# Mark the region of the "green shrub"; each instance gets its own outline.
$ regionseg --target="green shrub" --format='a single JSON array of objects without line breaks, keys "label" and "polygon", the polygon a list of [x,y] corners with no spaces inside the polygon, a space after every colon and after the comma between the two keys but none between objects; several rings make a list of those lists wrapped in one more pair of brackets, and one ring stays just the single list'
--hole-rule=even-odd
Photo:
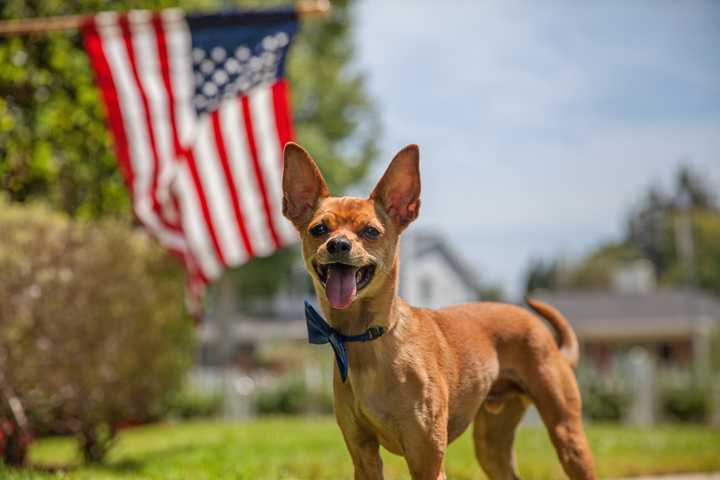
[{"label": "green shrub", "polygon": [[323,414],[332,413],[333,407],[330,391],[312,392],[308,390],[304,383],[294,380],[281,382],[270,389],[258,392],[255,397],[254,406],[257,413],[261,415],[276,414]]},{"label": "green shrub", "polygon": [[583,406],[583,415],[589,420],[605,422],[617,422],[622,420],[626,410],[629,406],[632,398],[630,390],[623,377],[616,371],[601,375],[591,369],[582,367],[578,371],[578,381],[581,391]]},{"label": "green shrub", "polygon": [[617,422],[622,420],[626,409],[629,405],[630,397],[626,392],[618,391],[611,388],[607,388],[598,383],[590,386],[583,391],[583,412],[585,417],[593,421],[612,422]]},{"label": "green shrub", "polygon": [[223,396],[217,393],[211,394],[190,390],[184,389],[168,397],[163,404],[162,416],[168,418],[180,419],[203,418],[218,416],[222,412],[223,402]]},{"label": "green shrub", "polygon": [[660,392],[660,407],[663,418],[667,420],[685,422],[695,422],[699,423],[705,421],[709,412],[709,396],[707,390],[696,385],[670,386],[665,385]]},{"label": "green shrub", "polygon": [[[120,423],[145,421],[157,413],[161,400],[178,387],[191,360],[193,326],[184,314],[182,281],[178,263],[164,254],[156,241],[120,222],[80,223],[40,206],[23,206],[5,203],[0,198],[0,369],[4,374],[4,382],[25,407],[33,433],[53,432],[78,435],[86,461],[101,461],[112,442]],[[6,402],[0,402],[0,418],[11,418]]]},{"label": "green shrub", "polygon": [[303,408],[307,405],[308,397],[308,392],[302,383],[291,382],[287,383],[268,391],[262,391],[257,394],[255,400],[255,407],[258,414],[299,414],[303,412]]}]

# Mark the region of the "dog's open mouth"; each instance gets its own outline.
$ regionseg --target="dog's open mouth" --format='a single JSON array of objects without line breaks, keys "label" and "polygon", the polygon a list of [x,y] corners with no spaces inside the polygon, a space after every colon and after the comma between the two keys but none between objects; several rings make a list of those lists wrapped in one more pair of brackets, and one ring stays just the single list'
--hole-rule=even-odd
[{"label": "dog's open mouth", "polygon": [[321,264],[314,262],[314,266],[320,280],[325,288],[328,299],[332,307],[338,309],[343,309],[350,305],[358,292],[369,284],[375,272],[375,266],[372,264],[360,267],[339,263],[335,263]]}]

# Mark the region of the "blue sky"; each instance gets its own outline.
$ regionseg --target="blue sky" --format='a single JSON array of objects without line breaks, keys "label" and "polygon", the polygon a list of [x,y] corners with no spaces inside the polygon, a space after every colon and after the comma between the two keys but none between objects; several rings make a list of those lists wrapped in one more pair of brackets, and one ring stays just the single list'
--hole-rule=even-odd
[{"label": "blue sky", "polygon": [[409,142],[420,144],[423,181],[423,208],[414,229],[432,229],[442,233],[486,281],[498,283],[512,297],[518,294],[530,258],[558,256],[575,259],[599,244],[620,235],[628,210],[638,203],[648,185],[669,185],[676,167],[683,162],[695,165],[720,192],[720,2],[628,1],[587,2],[360,0],[354,10],[357,67],[364,71],[383,123],[382,152],[374,181],[397,150]]}]

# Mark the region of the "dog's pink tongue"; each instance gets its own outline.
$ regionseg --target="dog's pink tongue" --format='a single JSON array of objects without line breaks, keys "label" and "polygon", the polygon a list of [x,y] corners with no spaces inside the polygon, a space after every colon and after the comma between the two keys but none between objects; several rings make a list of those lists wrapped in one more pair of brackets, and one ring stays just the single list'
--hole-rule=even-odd
[{"label": "dog's pink tongue", "polygon": [[356,294],[356,287],[355,276],[356,268],[347,265],[337,264],[331,264],[328,269],[328,274],[326,284],[326,293],[331,306],[336,309],[342,309],[349,306]]}]

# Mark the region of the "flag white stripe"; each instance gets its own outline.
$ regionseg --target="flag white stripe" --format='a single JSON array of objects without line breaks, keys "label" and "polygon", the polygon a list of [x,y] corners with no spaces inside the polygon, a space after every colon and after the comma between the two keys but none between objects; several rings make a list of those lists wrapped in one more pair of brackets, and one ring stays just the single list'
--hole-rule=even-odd
[{"label": "flag white stripe", "polygon": [[281,244],[286,244],[295,240],[295,235],[292,227],[282,214],[282,194],[281,177],[282,153],[280,149],[280,142],[275,122],[272,92],[269,86],[254,90],[249,96],[249,102],[253,120],[258,154],[266,185],[273,216],[272,221],[275,226]]},{"label": "flag white stripe", "polygon": [[254,174],[239,101],[235,100],[224,103],[220,109],[220,115],[223,134],[227,148],[228,158],[240,199],[240,204],[244,215],[246,228],[255,254],[259,256],[264,256],[270,254],[274,248],[264,217],[260,194]]},{"label": "flag white stripe", "polygon": [[193,145],[193,133],[195,126],[195,114],[192,102],[194,91],[194,83],[191,64],[188,60],[191,55],[191,35],[186,22],[182,21],[183,16],[181,11],[172,9],[163,11],[162,16],[168,53],[168,61],[170,72],[170,76],[175,104],[176,127],[181,145],[186,146]]},{"label": "flag white stripe", "polygon": [[243,262],[247,257],[242,245],[236,225],[235,216],[231,206],[231,201],[218,153],[209,114],[199,121],[198,134],[195,146],[195,156],[199,174],[208,204],[212,220],[224,258],[228,264],[235,264]]},{"label": "flag white stripe", "polygon": [[135,181],[132,189],[135,194],[134,205],[137,216],[164,245],[177,250],[184,250],[185,244],[183,237],[165,229],[153,210],[149,191],[152,163],[146,160],[152,158],[142,105],[131,74],[131,66],[127,57],[121,31],[117,22],[117,14],[107,12],[97,16],[97,28],[102,40],[103,48],[116,86],[122,117],[129,144],[130,155]]}]

